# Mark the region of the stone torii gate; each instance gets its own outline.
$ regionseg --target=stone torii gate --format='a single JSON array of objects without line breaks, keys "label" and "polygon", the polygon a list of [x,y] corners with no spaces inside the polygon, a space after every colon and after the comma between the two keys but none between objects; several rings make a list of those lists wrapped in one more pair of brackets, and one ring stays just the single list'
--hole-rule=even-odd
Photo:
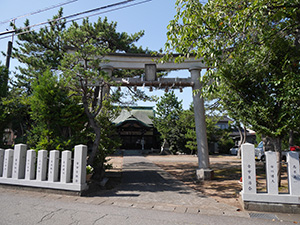
[{"label": "stone torii gate", "polygon": [[[113,69],[145,69],[145,77],[141,78],[116,78],[112,79],[120,86],[146,86],[152,88],[152,87],[165,88],[177,88],[181,89],[185,87],[192,87],[193,93],[193,99],[196,131],[198,159],[198,169],[196,170],[197,178],[203,180],[207,180],[212,179],[213,172],[209,167],[209,159],[207,138],[205,118],[204,101],[201,95],[202,85],[200,82],[201,70],[204,69],[208,69],[206,65],[202,63],[200,59],[191,58],[181,63],[168,62],[166,63],[157,63],[157,60],[162,56],[155,56],[144,54],[113,53],[105,56],[100,66],[102,70],[106,72],[111,77]],[[189,78],[157,78],[156,73],[157,70],[169,71],[176,70],[189,70],[191,75]]]}]

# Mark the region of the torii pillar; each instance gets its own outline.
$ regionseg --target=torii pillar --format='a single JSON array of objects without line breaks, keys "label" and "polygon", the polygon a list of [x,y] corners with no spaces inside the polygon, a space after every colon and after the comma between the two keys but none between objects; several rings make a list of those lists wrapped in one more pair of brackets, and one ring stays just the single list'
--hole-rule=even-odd
[{"label": "torii pillar", "polygon": [[202,89],[202,84],[200,83],[200,79],[201,67],[193,67],[189,69],[191,76],[191,81],[195,83],[192,88],[193,92],[194,115],[195,119],[196,136],[197,142],[198,169],[196,171],[197,178],[200,180],[211,180],[213,177],[213,171],[209,167],[209,158],[207,138],[206,127],[205,117],[204,100],[201,95]]}]

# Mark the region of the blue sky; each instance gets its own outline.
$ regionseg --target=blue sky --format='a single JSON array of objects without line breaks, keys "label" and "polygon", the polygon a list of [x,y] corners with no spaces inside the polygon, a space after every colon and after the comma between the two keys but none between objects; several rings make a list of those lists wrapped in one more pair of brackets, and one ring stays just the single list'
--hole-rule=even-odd
[{"label": "blue sky", "polygon": [[[90,22],[97,20],[99,16],[103,17],[107,17],[109,21],[113,21],[117,22],[117,30],[120,32],[134,33],[144,29],[145,34],[136,45],[141,46],[144,48],[148,47],[151,50],[155,50],[164,49],[164,44],[167,39],[166,35],[168,22],[172,20],[176,12],[175,5],[175,0],[153,0],[148,2],[134,6],[125,8],[110,12],[98,11],[104,13],[97,16],[90,17]],[[67,0],[54,0],[50,1],[40,0],[12,0],[2,2],[1,7],[0,22],[22,15],[40,10],[62,3],[67,2]],[[65,16],[103,6],[123,1],[121,0],[74,0],[75,2],[63,6]],[[29,19],[31,24],[40,23],[46,21],[56,14],[59,8],[55,8],[38,14],[26,17]],[[191,88],[185,88],[183,92],[175,91],[178,98],[183,101],[184,108],[187,109],[192,101],[192,95]],[[189,77],[189,71],[178,71],[170,73],[169,77]],[[8,42],[11,38],[7,38],[3,40],[0,40],[0,51],[6,52]],[[8,22],[4,24],[0,24],[0,33],[10,28]],[[16,19],[16,25],[19,27],[23,25],[25,18]],[[146,102],[139,102],[138,105],[150,106],[154,106],[156,103]],[[160,96],[164,94],[164,90],[151,92],[154,94]],[[11,69],[12,71],[17,64],[16,60],[12,60],[11,65]],[[4,64],[5,58],[1,53],[0,60]],[[144,0],[138,0],[133,3],[141,2]],[[15,41],[13,46],[16,46]]]}]

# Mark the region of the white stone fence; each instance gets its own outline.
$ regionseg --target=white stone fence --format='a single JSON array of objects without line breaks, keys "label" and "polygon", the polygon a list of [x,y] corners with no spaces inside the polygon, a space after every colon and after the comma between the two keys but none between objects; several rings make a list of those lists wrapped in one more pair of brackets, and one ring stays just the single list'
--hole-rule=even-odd
[{"label": "white stone fence", "polygon": [[279,193],[278,190],[277,165],[276,157],[276,153],[271,151],[265,152],[266,158],[266,177],[267,191],[264,193],[258,193],[256,186],[256,169],[255,162],[254,145],[246,143],[242,145],[242,177],[243,189],[241,193],[243,202],[249,202],[272,203],[300,204],[300,184],[299,161],[299,154],[296,152],[287,152],[287,163],[288,183],[289,193]]},{"label": "white stone fence", "polygon": [[60,151],[56,150],[50,151],[48,157],[48,151],[44,150],[39,150],[37,154],[35,150],[27,150],[27,146],[24,144],[16,144],[13,151],[13,149],[8,149],[6,150],[0,149],[0,184],[4,184],[25,186],[34,187],[56,189],[74,191],[82,191],[87,188],[86,179],[86,168],[87,146],[83,145],[75,145],[74,156],[72,159],[72,152],[67,150],[62,152],[60,157]]}]

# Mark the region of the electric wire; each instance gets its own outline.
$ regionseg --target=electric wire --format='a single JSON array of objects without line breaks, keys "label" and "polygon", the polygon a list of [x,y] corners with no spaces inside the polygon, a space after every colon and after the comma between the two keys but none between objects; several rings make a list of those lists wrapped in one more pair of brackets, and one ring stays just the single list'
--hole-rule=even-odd
[{"label": "electric wire", "polygon": [[8,19],[3,21],[0,21],[0,25],[10,22],[14,21],[21,18],[30,16],[53,9],[59,7],[72,3],[77,1],[79,0],[68,0],[68,1],[58,4],[47,7],[43,9],[38,10],[33,12],[27,13],[23,15],[15,17],[15,18]]},{"label": "electric wire", "polygon": [[90,17],[96,16],[102,14],[107,13],[118,10],[122,9],[127,8],[141,4],[152,1],[153,0],[146,0],[139,2],[135,3],[125,6],[119,7],[115,9],[105,10],[107,11],[97,13],[82,17],[67,21],[66,21],[67,23],[70,22],[79,20]]},{"label": "electric wire", "polygon": [[[48,21],[46,21],[36,24],[21,28],[18,30],[22,30],[29,29],[36,26],[40,26],[45,24],[49,24],[49,23],[58,21],[74,17],[84,14],[89,13],[96,11],[97,11],[108,8],[114,7],[119,5],[126,4],[130,2],[134,1],[136,0],[128,0],[124,1],[108,5],[96,8],[78,13],[72,14],[68,16],[66,16],[59,18]],[[14,30],[7,30],[9,31],[2,32],[1,31],[0,36],[2,35],[14,33],[17,32]]]},{"label": "electric wire", "polygon": [[[129,1],[125,1],[109,5],[90,10],[79,13],[74,14],[56,19],[45,22],[40,23],[36,24],[26,27],[19,29],[21,30],[33,28],[34,27],[38,27],[35,29],[28,30],[15,34],[16,36],[31,32],[36,30],[40,28],[37,28],[42,25],[52,23],[50,22],[55,22],[80,15],[103,9],[104,9],[117,6],[117,5],[126,4],[136,0],[127,0]],[[115,11],[126,8],[149,2],[153,0],[145,0],[143,1],[132,4],[120,7],[118,7],[114,9],[107,10],[103,12],[96,13],[91,15],[89,15],[82,17],[69,20],[65,22],[67,23],[85,18],[91,17],[109,12]],[[1,36],[2,35],[9,34],[17,32],[14,30],[10,30],[12,31],[8,31],[0,33],[0,37]],[[8,38],[12,37],[10,36],[12,35],[9,35],[1,37],[0,38],[0,40]],[[49,27],[50,25],[46,26],[44,27]]]}]

